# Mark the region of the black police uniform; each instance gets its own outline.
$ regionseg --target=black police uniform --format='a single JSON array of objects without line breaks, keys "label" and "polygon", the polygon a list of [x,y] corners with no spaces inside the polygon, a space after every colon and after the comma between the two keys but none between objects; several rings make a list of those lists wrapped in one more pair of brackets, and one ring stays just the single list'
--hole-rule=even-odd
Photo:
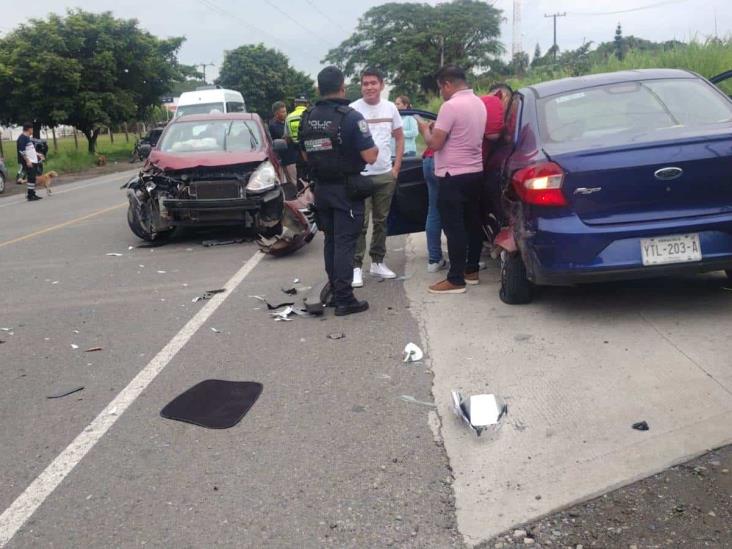
[{"label": "black police uniform", "polygon": [[319,227],[325,234],[324,258],[326,271],[332,288],[337,308],[351,305],[356,303],[352,288],[353,262],[357,240],[361,232],[364,218],[364,201],[351,199],[346,189],[347,177],[357,175],[366,167],[360,153],[375,146],[367,124],[360,113],[349,107],[347,99],[331,98],[321,100],[303,114],[299,130],[300,148],[306,153],[309,172],[315,183],[315,203],[318,214]]}]

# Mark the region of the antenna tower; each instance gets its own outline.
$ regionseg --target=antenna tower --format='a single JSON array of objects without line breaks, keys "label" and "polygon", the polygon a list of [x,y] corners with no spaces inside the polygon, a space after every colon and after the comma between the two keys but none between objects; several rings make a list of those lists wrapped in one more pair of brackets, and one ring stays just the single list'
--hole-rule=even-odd
[{"label": "antenna tower", "polygon": [[512,57],[523,51],[521,29],[521,20],[522,0],[513,0],[513,10],[512,49]]}]

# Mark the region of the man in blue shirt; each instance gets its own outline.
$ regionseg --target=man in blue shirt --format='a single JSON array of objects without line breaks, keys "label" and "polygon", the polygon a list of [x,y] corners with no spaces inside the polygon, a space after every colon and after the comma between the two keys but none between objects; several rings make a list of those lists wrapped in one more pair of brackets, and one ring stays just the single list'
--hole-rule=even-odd
[{"label": "man in blue shirt", "polygon": [[346,97],[343,73],[333,65],[322,70],[318,75],[318,85],[321,98],[314,107],[303,114],[299,130],[299,143],[315,185],[315,203],[318,214],[318,224],[325,234],[324,257],[326,270],[334,297],[335,315],[340,316],[366,311],[369,306],[367,301],[360,301],[355,298],[352,287],[353,270],[352,265],[358,238],[361,232],[364,218],[364,198],[354,191],[354,184],[366,164],[375,162],[378,156],[378,150],[373,141],[368,125],[361,114],[349,106]]}]

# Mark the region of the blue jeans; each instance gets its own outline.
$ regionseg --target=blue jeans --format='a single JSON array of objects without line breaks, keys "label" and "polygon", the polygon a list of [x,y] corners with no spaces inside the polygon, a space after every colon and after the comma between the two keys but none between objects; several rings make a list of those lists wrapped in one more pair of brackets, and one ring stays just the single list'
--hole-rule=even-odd
[{"label": "blue jeans", "polygon": [[434,160],[431,156],[423,159],[423,173],[428,189],[428,212],[426,222],[426,231],[428,255],[428,261],[431,263],[436,263],[442,260],[441,236],[442,228],[440,216],[438,209],[438,182],[434,170]]}]

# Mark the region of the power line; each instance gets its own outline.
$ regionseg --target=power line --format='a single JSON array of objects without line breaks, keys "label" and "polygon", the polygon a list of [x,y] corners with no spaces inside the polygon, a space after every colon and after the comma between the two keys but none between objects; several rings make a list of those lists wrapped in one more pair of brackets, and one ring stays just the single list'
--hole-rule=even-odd
[{"label": "power line", "polygon": [[319,8],[312,0],[305,0],[307,4],[311,6],[314,10],[331,23],[337,27],[342,27],[342,25],[337,22],[326,13]]},{"label": "power line", "polygon": [[686,0],[666,0],[664,1],[638,7],[621,10],[605,12],[569,12],[568,15],[579,16],[601,16],[614,15],[634,12],[661,7],[661,6],[675,4],[688,1]]},{"label": "power line", "polygon": [[319,34],[311,29],[304,26],[302,22],[297,20],[284,10],[282,9],[270,0],[264,0],[269,6],[277,11],[285,17],[293,22],[298,26],[303,29],[307,31],[315,37],[319,39]]}]

